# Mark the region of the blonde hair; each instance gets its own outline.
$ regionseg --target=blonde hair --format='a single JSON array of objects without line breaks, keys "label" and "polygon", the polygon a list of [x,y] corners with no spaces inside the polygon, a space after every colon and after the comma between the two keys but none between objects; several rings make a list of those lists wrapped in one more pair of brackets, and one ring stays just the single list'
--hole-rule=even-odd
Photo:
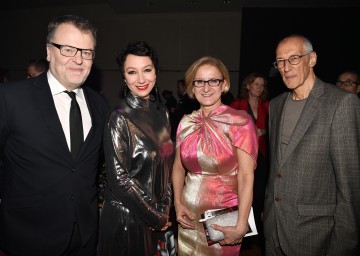
[{"label": "blonde hair", "polygon": [[264,81],[264,88],[263,92],[260,97],[263,101],[267,100],[268,91],[267,88],[267,78],[263,74],[255,72],[254,72],[247,75],[242,82],[241,87],[240,85],[239,98],[242,99],[248,99],[249,97],[249,91],[247,87],[249,85],[253,83],[256,79],[257,78],[262,78]]},{"label": "blonde hair", "polygon": [[197,71],[200,67],[205,65],[209,65],[213,66],[218,69],[222,76],[225,81],[226,79],[226,85],[224,89],[223,94],[227,93],[229,91],[230,87],[230,78],[228,70],[222,61],[216,58],[208,56],[205,56],[193,62],[186,72],[185,75],[186,91],[190,98],[194,98],[194,94],[192,90],[193,84],[194,79]]}]

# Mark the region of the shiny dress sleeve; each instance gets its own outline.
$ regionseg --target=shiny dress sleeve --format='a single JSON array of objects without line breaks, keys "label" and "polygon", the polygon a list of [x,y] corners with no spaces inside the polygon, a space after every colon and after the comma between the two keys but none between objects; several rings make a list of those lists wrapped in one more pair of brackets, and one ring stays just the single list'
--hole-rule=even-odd
[{"label": "shiny dress sleeve", "polygon": [[[162,228],[167,223],[168,214],[161,211],[159,202],[152,202],[151,197],[147,195],[147,191],[139,181],[140,180],[134,178],[136,170],[131,170],[132,166],[137,160],[132,158],[137,154],[136,150],[141,150],[133,142],[140,142],[133,137],[138,135],[134,134],[131,134],[131,128],[125,117],[117,112],[113,112],[105,129],[104,140],[104,148],[106,156],[107,182],[108,189],[114,198],[120,202],[134,214],[143,220],[151,227],[157,230]],[[166,197],[162,200],[167,201]]]}]

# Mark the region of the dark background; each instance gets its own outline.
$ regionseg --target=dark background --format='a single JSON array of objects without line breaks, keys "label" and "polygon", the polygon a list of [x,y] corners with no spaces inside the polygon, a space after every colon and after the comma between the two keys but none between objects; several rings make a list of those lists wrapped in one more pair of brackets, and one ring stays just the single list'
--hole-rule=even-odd
[{"label": "dark background", "polygon": [[314,50],[317,54],[318,58],[315,68],[315,74],[321,79],[326,82],[335,83],[338,75],[343,71],[348,69],[360,72],[359,68],[360,52],[360,40],[359,36],[360,28],[360,19],[359,8],[243,8],[243,14],[242,31],[240,55],[239,82],[249,73],[257,71],[269,76],[268,82],[270,97],[273,97],[286,90],[278,72],[273,68],[272,64],[275,60],[275,52],[278,41],[285,36],[292,34],[302,34],[312,42]]},{"label": "dark background", "polygon": [[299,33],[309,38],[318,56],[318,61],[315,67],[315,74],[325,82],[335,83],[337,76],[345,70],[350,69],[360,73],[360,67],[357,61],[360,57],[360,0],[346,0],[233,0],[228,4],[221,0],[155,0],[149,1],[140,0],[0,0],[0,26],[2,33],[0,40],[0,67],[9,71],[11,80],[21,79],[25,77],[28,60],[37,57],[46,57],[45,47],[46,27],[51,18],[68,12],[89,18],[99,30],[98,36],[97,55],[88,81],[108,98],[112,106],[117,104],[119,87],[123,85],[115,59],[118,51],[130,41],[140,39],[148,41],[158,52],[161,62],[161,74],[158,80],[161,90],[168,89],[176,96],[176,80],[183,77],[186,70],[193,61],[199,57],[209,55],[220,58],[228,67],[231,77],[231,92],[237,96],[239,86],[246,75],[255,71],[263,73],[269,77],[268,85],[271,98],[286,90],[277,71],[272,65],[275,59],[275,51],[278,40],[290,34]]}]

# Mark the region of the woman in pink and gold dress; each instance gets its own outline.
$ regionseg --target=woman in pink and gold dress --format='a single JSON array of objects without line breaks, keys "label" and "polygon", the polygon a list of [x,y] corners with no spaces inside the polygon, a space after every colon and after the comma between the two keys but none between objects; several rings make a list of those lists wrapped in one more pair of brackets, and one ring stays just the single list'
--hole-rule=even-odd
[{"label": "woman in pink and gold dress", "polygon": [[[174,164],[172,177],[176,218],[179,223],[178,246],[179,256],[186,255],[206,256],[215,255],[222,256],[239,255],[241,242],[248,229],[248,218],[252,202],[254,173],[258,147],[256,129],[251,117],[244,111],[231,108],[221,103],[221,95],[229,90],[230,86],[229,74],[224,64],[218,59],[211,57],[204,57],[195,61],[186,72],[185,79],[188,87],[187,92],[190,96],[194,96],[200,102],[200,109],[183,117],[178,127],[177,134],[176,156]],[[226,208],[237,205],[239,210],[238,220],[236,226],[230,227],[222,227],[216,224],[213,228],[224,233],[225,238],[214,245],[208,245],[203,226],[199,221],[203,212],[212,209]]]}]

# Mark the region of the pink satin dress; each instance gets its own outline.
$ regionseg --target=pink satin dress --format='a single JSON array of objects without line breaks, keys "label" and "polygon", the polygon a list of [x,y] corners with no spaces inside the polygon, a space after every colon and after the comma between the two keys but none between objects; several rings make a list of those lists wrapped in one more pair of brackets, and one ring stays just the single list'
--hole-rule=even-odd
[{"label": "pink satin dress", "polygon": [[230,246],[222,246],[217,243],[213,245],[208,246],[203,226],[199,221],[203,212],[210,209],[215,209],[233,206],[238,204],[238,195],[237,178],[238,162],[236,152],[237,148],[247,153],[256,161],[258,146],[256,131],[255,126],[250,116],[244,111],[240,110],[236,110],[225,105],[222,105],[212,111],[209,116],[205,117],[201,110],[192,112],[194,113],[184,116],[178,127],[177,134],[177,147],[180,147],[180,153],[182,162],[187,171],[184,188],[182,192],[182,198],[187,207],[195,214],[195,230],[184,229],[179,225],[178,243],[179,256],[185,255],[208,256],[214,255],[221,256],[239,255],[240,245]]}]

